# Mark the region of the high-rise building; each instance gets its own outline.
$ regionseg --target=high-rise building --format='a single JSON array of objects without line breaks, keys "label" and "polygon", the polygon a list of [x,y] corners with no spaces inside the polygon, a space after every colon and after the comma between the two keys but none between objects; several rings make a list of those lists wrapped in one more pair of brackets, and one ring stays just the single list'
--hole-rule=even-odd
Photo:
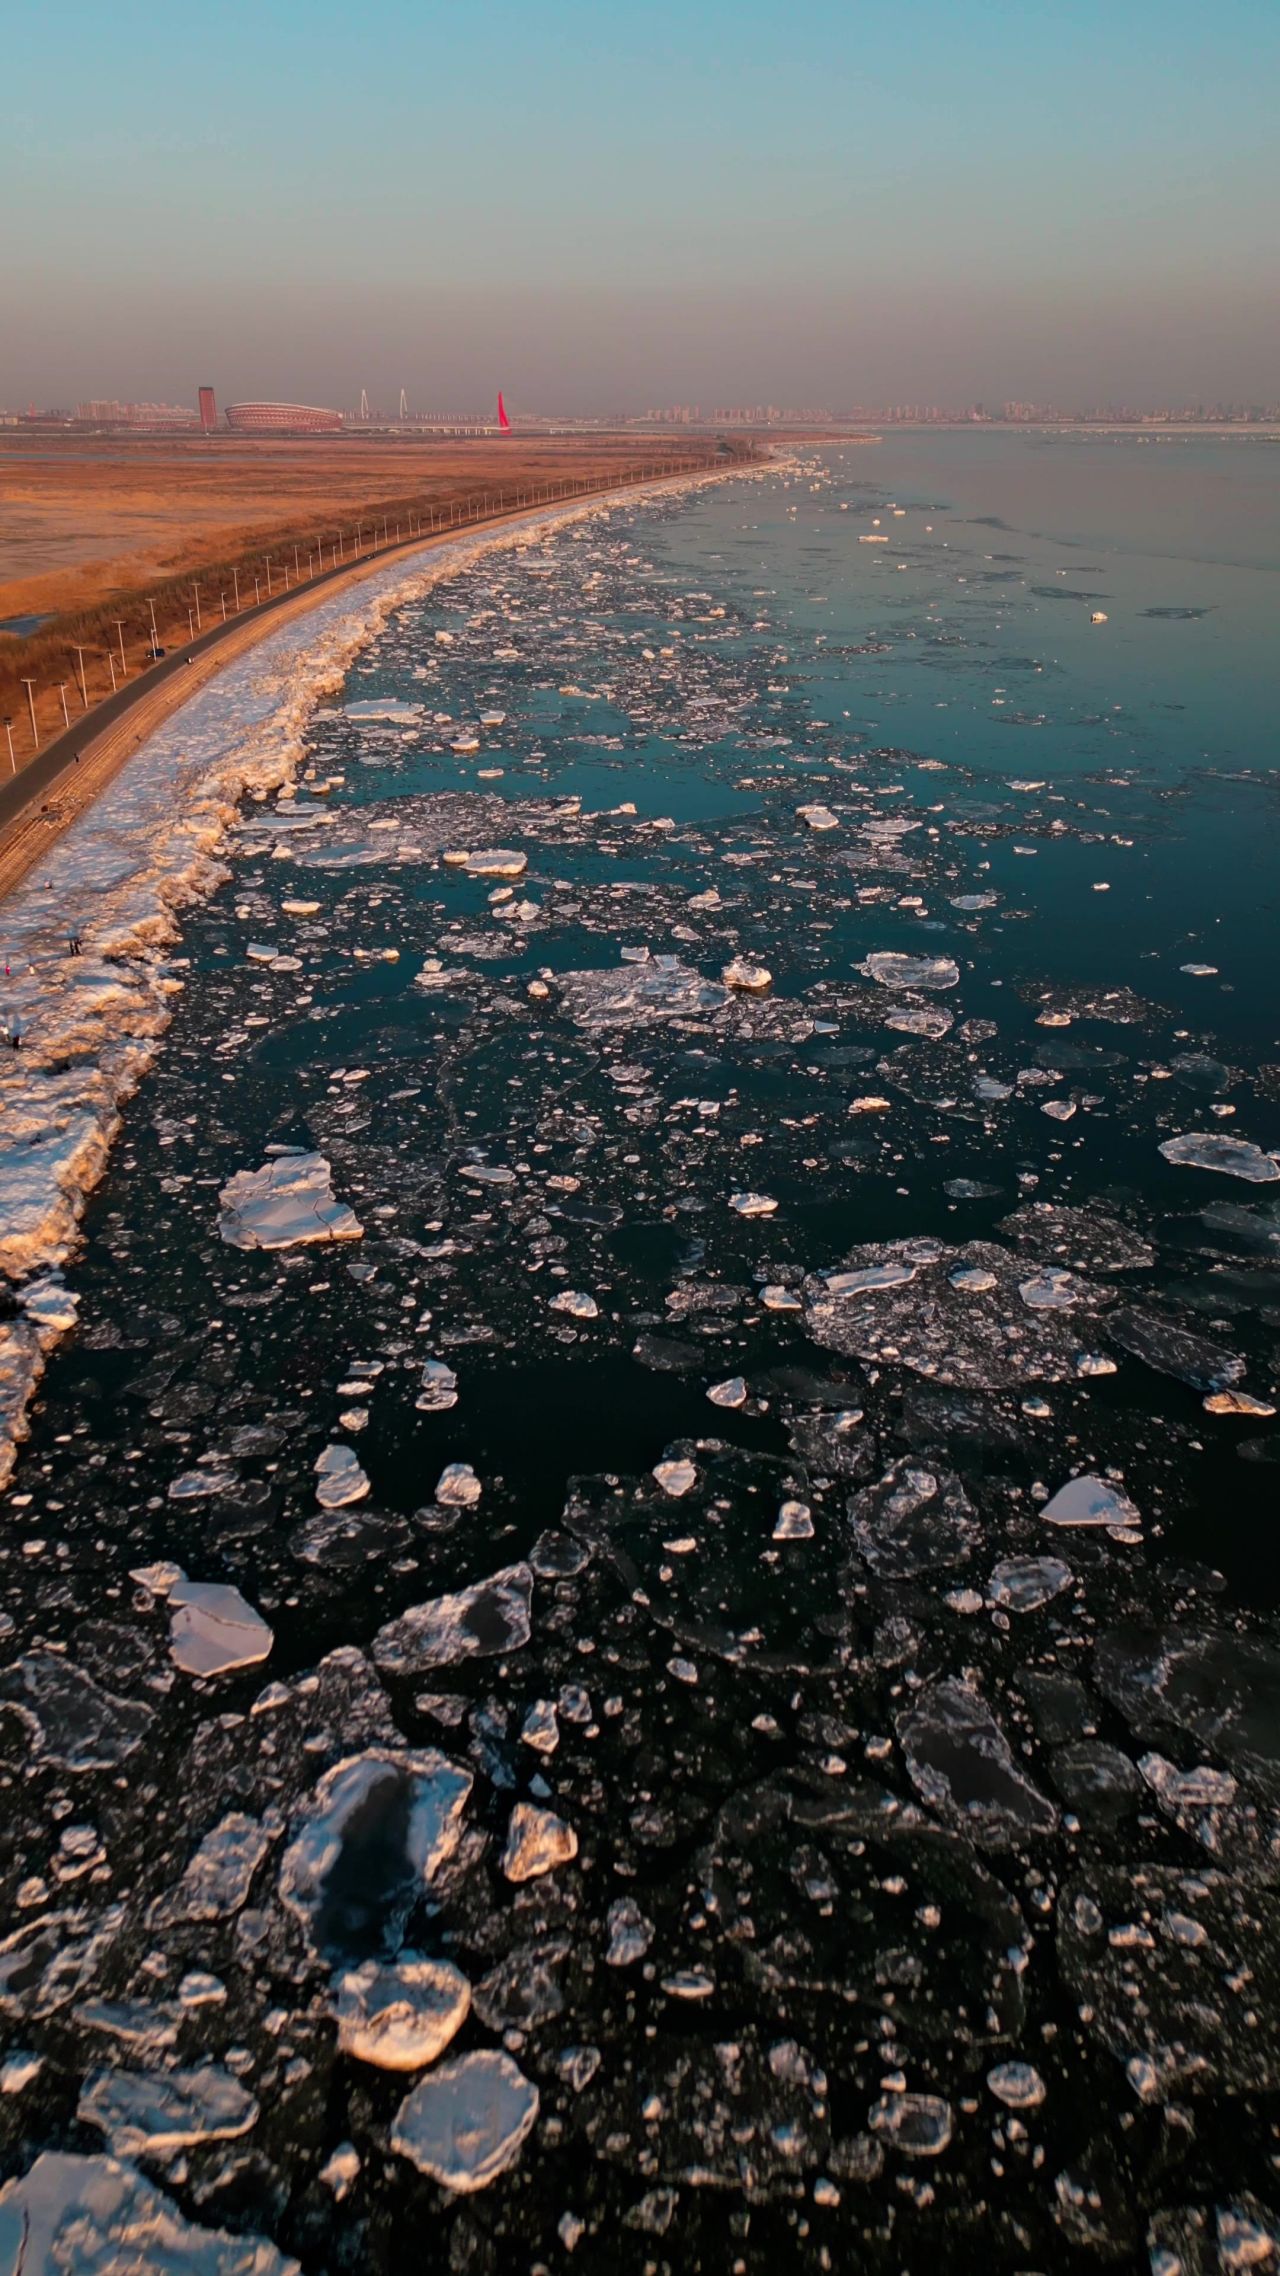
[{"label": "high-rise building", "polygon": [[200,424],[203,433],[210,434],[215,431],[217,423],[217,411],[213,386],[200,386],[198,393]]}]

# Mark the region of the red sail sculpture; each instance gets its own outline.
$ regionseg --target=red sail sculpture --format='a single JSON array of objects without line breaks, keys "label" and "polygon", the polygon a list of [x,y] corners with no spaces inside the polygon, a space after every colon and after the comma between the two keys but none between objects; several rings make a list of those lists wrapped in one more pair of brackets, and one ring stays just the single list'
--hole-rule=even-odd
[{"label": "red sail sculpture", "polygon": [[499,431],[504,432],[511,432],[511,423],[506,412],[501,389],[498,394],[497,409]]}]

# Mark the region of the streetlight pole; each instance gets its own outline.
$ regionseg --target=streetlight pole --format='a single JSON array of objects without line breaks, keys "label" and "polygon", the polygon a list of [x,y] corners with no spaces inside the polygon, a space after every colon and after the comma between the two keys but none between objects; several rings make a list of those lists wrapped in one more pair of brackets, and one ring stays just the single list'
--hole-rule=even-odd
[{"label": "streetlight pole", "polygon": [[87,712],[88,706],[88,699],[83,660],[83,649],[77,646],[74,651],[77,655],[83,707]]},{"label": "streetlight pole", "polygon": [[34,680],[27,678],[20,682],[27,688],[32,729],[34,747],[38,748],[39,742],[38,728],[34,703]]}]

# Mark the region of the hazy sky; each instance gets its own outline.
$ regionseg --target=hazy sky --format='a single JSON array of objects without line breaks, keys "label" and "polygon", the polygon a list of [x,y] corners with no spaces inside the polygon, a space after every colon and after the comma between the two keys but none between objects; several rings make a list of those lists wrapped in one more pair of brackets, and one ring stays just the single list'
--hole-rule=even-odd
[{"label": "hazy sky", "polygon": [[6,10],[0,176],[0,403],[69,402],[87,394],[192,398],[202,379],[224,400],[263,394],[350,405],[361,389],[392,408],[403,384],[415,409],[488,404],[499,383],[515,408],[593,412],[677,400],[844,404],[901,400],[1279,398],[1280,6],[1264,0],[652,0],[642,10],[568,0],[390,1],[363,9],[333,0],[188,0],[158,12],[153,0],[47,1]]}]

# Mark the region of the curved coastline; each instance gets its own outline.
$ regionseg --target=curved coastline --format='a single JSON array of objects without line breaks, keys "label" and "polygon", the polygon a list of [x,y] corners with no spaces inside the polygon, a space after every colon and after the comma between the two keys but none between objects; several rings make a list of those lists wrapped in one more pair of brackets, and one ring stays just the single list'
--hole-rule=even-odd
[{"label": "curved coastline", "polygon": [[351,661],[395,612],[489,549],[516,547],[631,500],[696,488],[706,481],[776,470],[727,466],[525,512],[465,535],[429,539],[408,558],[361,566],[274,621],[248,628],[243,648],[219,647],[196,689],[186,677],[147,693],[165,707],[140,743],[130,733],[104,784],[0,903],[0,1474],[0,1494],[9,1486],[30,1400],[54,1343],[75,1325],[77,1299],[62,1277],[88,1196],[104,1172],[127,1102],[148,1070],[184,982],[178,947],[183,909],[213,892],[228,875],[220,854],[245,797],[266,798],[292,781],[303,758],[307,725],[318,700],[341,685]]}]

